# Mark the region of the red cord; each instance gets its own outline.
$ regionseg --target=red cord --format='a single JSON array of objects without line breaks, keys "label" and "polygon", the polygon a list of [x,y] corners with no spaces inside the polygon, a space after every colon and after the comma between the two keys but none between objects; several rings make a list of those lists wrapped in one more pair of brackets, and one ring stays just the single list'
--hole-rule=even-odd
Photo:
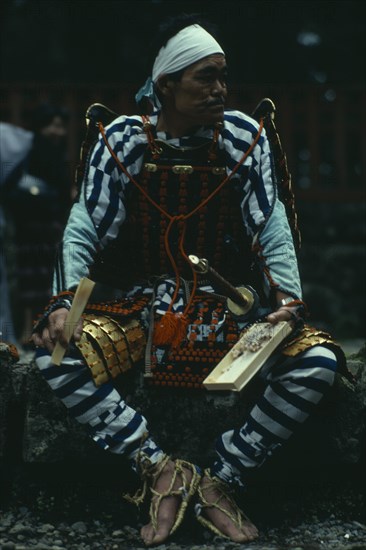
[{"label": "red cord", "polygon": [[[247,151],[242,156],[233,169],[214,190],[190,212],[184,215],[174,216],[165,211],[147,192],[127,170],[120,161],[111,147],[106,136],[103,124],[99,121],[98,126],[105,143],[111,155],[120,169],[154,207],[164,216],[170,220],[164,236],[164,243],[166,252],[173,268],[176,279],[176,287],[170,304],[168,310],[170,312],[178,294],[180,283],[179,270],[170,249],[169,240],[169,236],[172,226],[177,221],[184,221],[179,240],[179,249],[183,257],[189,264],[192,270],[193,276],[193,286],[189,302],[185,309],[184,314],[186,314],[193,300],[197,286],[197,275],[190,264],[189,259],[184,250],[184,241],[186,225],[185,222],[195,214],[213,198],[235,174],[257,144],[262,133],[264,120],[261,118],[257,134]],[[154,143],[151,133],[147,131],[147,136],[149,148],[154,151]],[[144,116],[142,118],[144,124],[150,123],[148,117]]]}]

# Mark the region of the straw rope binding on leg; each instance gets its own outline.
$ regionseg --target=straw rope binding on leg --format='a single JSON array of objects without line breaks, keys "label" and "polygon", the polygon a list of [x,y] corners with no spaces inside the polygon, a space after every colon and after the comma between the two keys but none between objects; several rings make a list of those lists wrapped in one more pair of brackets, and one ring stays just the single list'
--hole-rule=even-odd
[{"label": "straw rope binding on leg", "polygon": [[[156,484],[160,476],[171,459],[168,455],[164,455],[162,459],[157,463],[153,465],[147,458],[140,463],[141,476],[143,484],[133,496],[127,495],[123,497],[139,507],[144,501],[149,491],[151,494],[151,500],[149,510],[149,516],[154,529],[158,531],[158,517],[161,504],[164,498],[175,496],[181,499],[180,505],[178,507],[174,524],[170,530],[169,535],[173,534],[183,521],[184,515],[188,505],[192,497],[196,492],[201,476],[196,466],[186,461],[178,459],[173,461],[174,467],[168,488],[164,492],[160,492],[155,489]],[[187,474],[187,470],[191,472],[192,476],[190,481]],[[178,488],[174,489],[177,482],[177,478],[180,483]]]},{"label": "straw rope binding on leg", "polygon": [[[158,516],[161,503],[164,498],[172,496],[176,496],[180,498],[181,502],[178,508],[175,521],[170,531],[169,535],[173,534],[182,522],[189,502],[196,491],[201,477],[196,467],[192,464],[184,460],[176,459],[174,462],[174,469],[169,487],[165,492],[160,493],[154,489],[155,484],[160,474],[164,468],[159,468],[159,475],[154,474],[154,481],[150,489],[152,496],[149,512],[150,519],[155,530],[158,530]],[[178,477],[180,475],[181,483],[178,489],[174,489]],[[186,470],[190,471],[193,475],[189,481]]]}]

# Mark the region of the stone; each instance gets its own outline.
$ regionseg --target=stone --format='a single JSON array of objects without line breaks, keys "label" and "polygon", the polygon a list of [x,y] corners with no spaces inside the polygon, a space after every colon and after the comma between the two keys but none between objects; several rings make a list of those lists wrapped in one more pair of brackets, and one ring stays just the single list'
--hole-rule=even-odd
[{"label": "stone", "polygon": [[366,307],[366,295],[362,283],[366,278],[366,249],[365,245],[366,227],[366,205],[349,203],[335,204],[330,208],[328,203],[299,201],[297,207],[299,224],[302,234],[302,245],[299,255],[299,262],[304,294],[314,325],[329,331],[337,338],[364,338],[365,333],[364,314]]},{"label": "stone", "polygon": [[71,529],[80,534],[83,534],[87,532],[87,527],[85,523],[80,521],[78,522],[76,522],[71,525]]},{"label": "stone", "polygon": [[[101,450],[88,436],[86,427],[79,424],[69,415],[65,407],[54,395],[34,364],[18,364],[11,366],[0,364],[0,457],[10,462],[17,452],[21,452],[21,459],[30,464],[68,462],[87,464],[102,464],[112,459],[111,454]],[[214,443],[217,435],[230,428],[241,425],[243,416],[261,390],[261,384],[253,380],[242,394],[211,393],[207,391],[158,388],[144,386],[139,376],[123,378],[122,394],[128,404],[143,412],[148,419],[150,429],[155,439],[166,451],[206,466],[214,456]],[[365,434],[366,386],[365,347],[348,359],[348,366],[357,381],[354,387],[343,378],[339,378],[330,397],[290,441],[281,457],[283,468],[295,464],[298,469],[330,464],[355,465],[364,459],[362,444]],[[316,453],[308,452],[315,447]],[[177,430],[177,417],[180,421]]]},{"label": "stone", "polygon": [[28,396],[26,405],[23,444],[23,458],[25,462],[56,462],[62,459],[66,460],[72,457],[81,461],[93,455],[94,446],[86,434],[86,430],[70,417],[61,401],[56,398],[44,381],[35,365],[31,365],[28,370],[27,391]]},{"label": "stone", "polygon": [[39,529],[38,527],[38,532],[43,534],[44,533],[53,533],[54,531],[54,526],[51,524],[44,523]]}]

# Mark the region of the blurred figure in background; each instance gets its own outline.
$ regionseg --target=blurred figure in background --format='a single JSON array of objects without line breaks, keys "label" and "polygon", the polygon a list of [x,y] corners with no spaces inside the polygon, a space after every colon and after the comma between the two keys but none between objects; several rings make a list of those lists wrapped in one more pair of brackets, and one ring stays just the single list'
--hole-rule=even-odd
[{"label": "blurred figure in background", "polygon": [[[14,316],[15,332],[21,345],[26,345],[32,330],[32,322],[37,313],[43,308],[50,298],[52,274],[56,247],[61,237],[71,200],[70,181],[68,175],[66,153],[68,116],[65,109],[47,104],[42,104],[34,111],[31,124],[31,133],[7,124],[2,124],[1,132],[2,152],[6,150],[5,159],[2,153],[2,163],[5,167],[1,193],[8,223],[8,230],[13,234],[10,238],[15,248],[14,275],[11,279],[13,287],[15,280],[14,303]],[[23,132],[27,139],[19,140],[19,132]],[[9,147],[9,140],[16,144],[13,148]],[[5,282],[5,265],[1,272]],[[18,155],[14,156],[14,147],[18,148]],[[7,340],[4,332],[3,339]]]},{"label": "blurred figure in background", "polygon": [[9,279],[13,280],[11,266],[9,277],[9,258],[10,260],[10,266],[14,265],[13,259],[14,255],[12,224],[9,223],[9,216],[5,204],[8,198],[7,193],[12,182],[17,180],[20,171],[27,156],[32,148],[33,138],[33,133],[18,127],[6,123],[0,122],[0,157],[1,161],[0,180],[0,340],[11,343],[16,343],[15,331],[13,324],[13,318],[9,296]]}]

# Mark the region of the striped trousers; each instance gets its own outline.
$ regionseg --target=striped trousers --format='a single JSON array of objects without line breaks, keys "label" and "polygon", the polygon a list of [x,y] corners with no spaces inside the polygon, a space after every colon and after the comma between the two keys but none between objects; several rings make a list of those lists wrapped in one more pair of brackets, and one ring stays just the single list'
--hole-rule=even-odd
[{"label": "striped trousers", "polygon": [[[260,375],[267,383],[263,394],[248,414],[241,428],[226,432],[219,437],[216,443],[217,458],[210,471],[225,482],[241,484],[247,473],[259,466],[280,446],[285,442],[308,417],[332,385],[334,380],[337,363],[334,353],[325,347],[315,346],[295,358],[285,358],[279,355],[263,366]],[[141,453],[153,463],[158,463],[164,452],[148,435],[147,421],[144,417],[126,404],[112,384],[107,383],[99,387],[94,386],[89,369],[77,353],[66,356],[61,366],[55,366],[50,363],[50,356],[46,350],[38,349],[36,362],[42,374],[58,398],[61,399],[73,417],[81,423],[87,425],[90,435],[98,445],[109,451],[126,456],[131,462],[132,468],[137,469],[136,458]]]}]

